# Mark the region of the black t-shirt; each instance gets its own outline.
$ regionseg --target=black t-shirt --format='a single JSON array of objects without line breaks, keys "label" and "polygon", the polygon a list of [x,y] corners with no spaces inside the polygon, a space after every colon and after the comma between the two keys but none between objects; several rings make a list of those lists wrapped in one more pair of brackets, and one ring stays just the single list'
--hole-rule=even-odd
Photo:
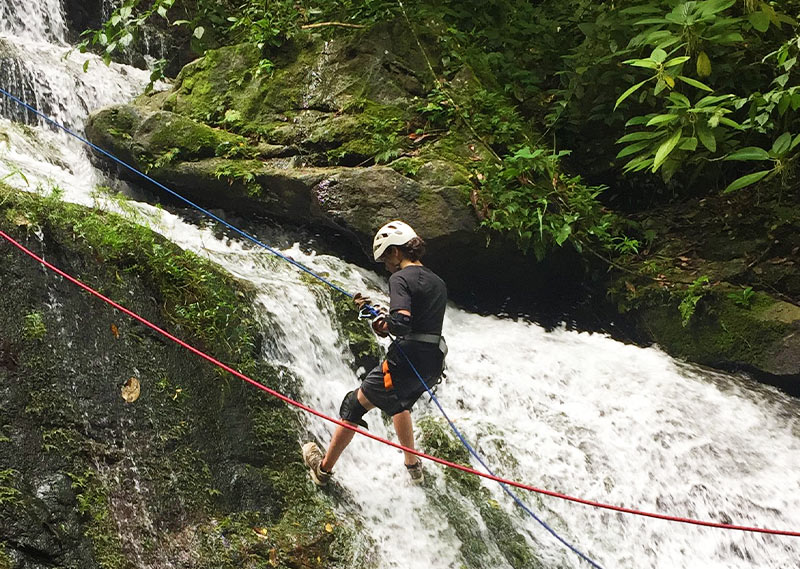
[{"label": "black t-shirt", "polygon": [[426,266],[409,265],[404,268],[392,274],[389,279],[390,311],[407,310],[411,313],[411,327],[413,333],[441,334],[443,321],[447,300],[447,290],[444,281]]},{"label": "black t-shirt", "polygon": [[[407,310],[411,313],[411,333],[420,333],[441,335],[447,300],[447,289],[443,280],[425,266],[410,265],[391,275],[389,279],[390,311]],[[407,356],[426,382],[441,376],[443,356],[437,344],[399,339],[390,347],[387,357],[395,388],[401,394],[411,394],[424,390],[414,372],[408,365]]]}]

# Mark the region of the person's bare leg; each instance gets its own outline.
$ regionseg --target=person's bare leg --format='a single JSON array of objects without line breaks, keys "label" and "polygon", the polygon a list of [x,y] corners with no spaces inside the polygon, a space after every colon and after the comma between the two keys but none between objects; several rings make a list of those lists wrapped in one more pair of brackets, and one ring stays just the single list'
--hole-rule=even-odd
[{"label": "person's bare leg", "polygon": [[[408,448],[415,449],[414,443],[413,424],[409,410],[404,412],[397,414],[392,417],[395,430],[400,444]],[[409,466],[417,463],[420,459],[415,455],[404,451],[404,463]]]},{"label": "person's bare leg", "polygon": [[[322,469],[327,472],[331,472],[342,453],[352,440],[356,432],[339,425],[337,425],[325,455],[321,464]],[[359,402],[363,407],[369,411],[375,407],[362,393],[359,388],[356,394]],[[343,421],[354,426],[359,426],[349,421]]]}]

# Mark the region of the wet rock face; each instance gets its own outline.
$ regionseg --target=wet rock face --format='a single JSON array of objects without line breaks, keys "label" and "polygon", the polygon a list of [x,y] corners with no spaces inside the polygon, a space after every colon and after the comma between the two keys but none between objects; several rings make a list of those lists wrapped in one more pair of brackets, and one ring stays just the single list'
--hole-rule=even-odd
[{"label": "wet rock face", "polygon": [[[318,528],[337,521],[328,514],[332,507],[311,486],[297,448],[297,419],[287,407],[238,381],[221,379],[215,369],[140,325],[135,324],[67,282],[48,273],[30,259],[0,243],[0,314],[0,560],[14,569],[58,566],[90,568],[236,566],[239,555],[256,556],[266,565],[271,551],[292,566],[295,556],[328,557],[328,549],[348,546],[332,534],[322,541],[302,528]],[[191,274],[192,262],[177,248],[134,226],[117,226],[111,218],[100,224],[116,235],[125,235],[131,250],[119,257],[88,234],[76,242],[70,234],[76,222],[99,214],[48,206],[48,222],[40,221],[41,239],[25,229],[40,214],[23,209],[34,198],[5,195],[0,200],[0,227],[49,260],[158,324],[215,353],[224,339],[201,338],[177,323],[168,306],[175,300],[157,265],[136,264],[135,257],[150,248],[138,263],[164,253]],[[256,358],[260,342],[254,329],[251,344],[221,357],[246,368],[255,378],[286,393],[297,389],[292,378]],[[225,276],[229,291],[216,289],[214,303],[247,302],[247,290]],[[123,388],[133,376],[140,385],[135,397],[124,398]],[[254,533],[252,527],[279,526],[265,540]],[[204,275],[214,281],[214,269]]]},{"label": "wet rock face", "polygon": [[108,0],[63,0],[62,4],[64,11],[66,20],[70,34],[74,39],[78,38],[83,31],[98,28],[102,23],[102,19],[109,3]]},{"label": "wet rock face", "polygon": [[[407,148],[404,121],[411,120],[414,98],[426,92],[425,78],[432,79],[419,49],[399,21],[371,31],[364,37],[328,41],[300,40],[271,55],[277,67],[270,75],[257,71],[261,54],[255,46],[244,44],[211,51],[182,70],[172,91],[143,97],[135,104],[102,110],[92,116],[86,130],[90,140],[154,174],[158,180],[174,184],[190,198],[242,214],[272,215],[300,224],[312,223],[338,229],[367,251],[375,231],[390,218],[410,219],[435,248],[438,239],[479,242],[478,221],[469,202],[469,173],[465,165],[479,157],[474,145],[460,135],[435,138],[418,148]],[[417,156],[392,167],[374,165],[376,155],[386,152],[393,158],[408,151]]]}]

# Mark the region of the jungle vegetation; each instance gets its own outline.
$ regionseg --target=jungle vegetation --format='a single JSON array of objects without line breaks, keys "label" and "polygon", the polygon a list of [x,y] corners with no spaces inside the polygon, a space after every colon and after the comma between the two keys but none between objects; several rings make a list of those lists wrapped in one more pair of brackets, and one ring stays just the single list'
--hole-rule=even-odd
[{"label": "jungle vegetation", "polygon": [[[270,73],[274,66],[267,54],[299,35],[345,33],[400,18],[436,49],[431,51],[434,86],[418,110],[427,129],[446,129],[462,121],[490,147],[492,158],[472,165],[479,206],[488,229],[511,234],[521,248],[542,257],[554,246],[592,247],[611,257],[634,255],[656,236],[623,214],[660,204],[711,195],[746,193],[754,199],[792,200],[796,196],[798,156],[800,152],[800,26],[800,0],[633,0],[610,2],[587,0],[514,1],[510,0],[223,0],[126,0],[101,28],[86,33],[81,49],[103,52],[107,60],[136,41],[145,23],[167,26],[186,37],[196,55],[218,46],[244,42],[256,43],[264,53],[257,72]],[[449,82],[467,66],[483,87],[455,104]],[[161,77],[164,61],[156,65],[153,80]]]}]

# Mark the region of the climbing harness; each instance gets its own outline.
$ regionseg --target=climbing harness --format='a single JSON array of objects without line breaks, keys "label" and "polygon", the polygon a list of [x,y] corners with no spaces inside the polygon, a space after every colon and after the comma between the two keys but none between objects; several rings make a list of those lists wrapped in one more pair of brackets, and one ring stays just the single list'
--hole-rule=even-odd
[{"label": "climbing harness", "polygon": [[[397,347],[447,421],[451,428],[473,457],[487,470],[488,474],[408,448],[328,416],[263,385],[165,331],[62,271],[27,249],[1,230],[0,236],[23,252],[54,272],[131,317],[177,343],[186,349],[239,378],[287,403],[316,416],[383,443],[443,465],[486,478],[500,483],[504,491],[527,513],[563,544],[595,568],[602,569],[598,564],[582,553],[560,536],[517,497],[507,486],[511,486],[579,503],[620,512],[710,527],[800,537],[800,532],[793,532],[715,523],[644,512],[577,498],[500,478],[493,472],[457,428],[429,387],[398,344]],[[57,122],[0,87],[0,93],[40,117],[48,123],[77,139],[118,164],[138,175],[231,230],[350,298],[355,297],[351,294],[300,263],[267,245],[251,235],[210,212],[133,167]],[[374,317],[382,315],[375,307],[367,304],[359,312],[359,316],[370,314]]]}]

